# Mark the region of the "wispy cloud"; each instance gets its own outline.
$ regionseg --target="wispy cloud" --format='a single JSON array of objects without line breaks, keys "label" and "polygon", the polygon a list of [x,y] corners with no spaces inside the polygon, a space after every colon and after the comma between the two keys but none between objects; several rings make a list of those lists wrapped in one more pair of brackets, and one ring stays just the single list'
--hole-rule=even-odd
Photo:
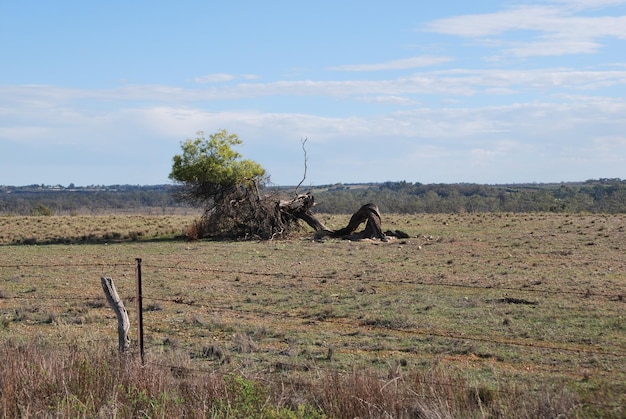
[{"label": "wispy cloud", "polygon": [[210,74],[194,78],[194,82],[201,84],[208,83],[216,83],[230,81],[236,78],[233,74],[219,73],[214,74]]},{"label": "wispy cloud", "polygon": [[353,99],[363,101],[407,104],[420,99],[415,95],[432,94],[441,94],[448,98],[473,96],[479,94],[512,94],[540,89],[545,92],[553,91],[554,95],[567,94],[574,90],[581,91],[600,88],[626,86],[626,69],[601,70],[597,69],[581,70],[565,68],[544,68],[532,70],[481,69],[474,70],[458,69],[414,73],[408,76],[378,80],[303,80],[229,84],[204,88],[190,88],[162,85],[126,85],[110,89],[81,89],[42,85],[26,85],[0,86],[0,119],[3,115],[14,114],[18,108],[28,112],[38,109],[56,109],[89,100],[100,101],[99,109],[135,106],[133,102],[149,101],[169,105],[173,103],[190,105],[197,102],[258,98],[286,95],[293,97],[303,96]]},{"label": "wispy cloud", "polygon": [[368,64],[343,65],[331,67],[328,69],[336,71],[363,72],[366,71],[401,70],[410,69],[431,66],[446,63],[452,61],[452,58],[440,56],[418,56],[409,58],[390,61],[382,63]]},{"label": "wispy cloud", "polygon": [[221,83],[235,80],[240,79],[249,80],[253,80],[258,78],[258,76],[252,74],[238,75],[231,74],[225,73],[216,73],[210,74],[194,78],[194,82],[200,84],[217,83]]},{"label": "wispy cloud", "polygon": [[595,9],[621,5],[626,3],[626,0],[551,0],[552,3],[555,3],[568,8],[576,10]]},{"label": "wispy cloud", "polygon": [[[560,160],[584,153],[586,163],[596,165],[600,173],[610,175],[619,171],[626,153],[623,131],[623,116],[626,112],[626,100],[596,97],[587,101],[582,95],[578,100],[567,103],[534,102],[496,106],[433,108],[422,107],[378,114],[328,117],[305,113],[252,110],[212,112],[197,106],[124,106],[93,117],[93,111],[78,103],[68,112],[66,108],[33,109],[29,118],[41,121],[41,128],[18,122],[22,109],[3,114],[0,144],[29,144],[35,150],[48,150],[59,145],[59,139],[70,138],[76,140],[71,152],[94,159],[109,150],[123,150],[125,155],[136,155],[157,163],[158,169],[165,178],[172,156],[178,151],[178,142],[201,130],[212,133],[224,127],[238,133],[251,152],[247,153],[266,167],[278,184],[288,184],[301,178],[301,165],[286,166],[284,161],[299,161],[299,137],[310,137],[310,181],[317,184],[340,181],[392,180],[504,182],[522,179],[545,181],[579,179],[576,173],[559,173],[557,179],[538,172],[532,172],[525,162],[538,160],[541,155],[554,156],[550,166],[558,167]],[[362,166],[351,178],[334,170],[333,158],[349,151],[352,159]],[[395,158],[399,160],[390,180],[386,165]],[[441,178],[440,165],[447,167],[448,177]],[[281,153],[263,153],[268,150],[281,150]],[[605,157],[611,153],[615,156],[608,162]],[[155,163],[150,163],[150,170],[155,170]],[[580,135],[588,131],[592,136]]]},{"label": "wispy cloud", "polygon": [[[504,54],[521,57],[591,53],[598,51],[603,45],[598,40],[607,37],[626,39],[626,16],[582,16],[575,14],[587,8],[621,4],[626,3],[622,1],[564,1],[549,5],[519,5],[499,12],[456,16],[437,20],[426,25],[425,30],[432,32],[470,38],[482,39],[485,46],[501,48]],[[496,41],[492,38],[509,32],[519,34],[521,30],[529,33],[509,39],[501,37]]]},{"label": "wispy cloud", "polygon": [[366,96],[356,99],[364,102],[384,104],[399,105],[404,106],[415,105],[416,101],[406,97],[395,95],[378,95],[376,96]]}]

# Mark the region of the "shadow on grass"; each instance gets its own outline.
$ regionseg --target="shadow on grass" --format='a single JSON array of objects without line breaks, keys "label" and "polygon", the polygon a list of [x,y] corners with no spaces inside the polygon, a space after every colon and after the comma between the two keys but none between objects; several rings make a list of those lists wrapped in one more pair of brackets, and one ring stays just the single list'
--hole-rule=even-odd
[{"label": "shadow on grass", "polygon": [[[229,236],[218,237],[218,236],[199,239],[194,239],[184,235],[149,237],[109,237],[105,236],[101,237],[92,236],[70,237],[58,237],[47,239],[40,239],[32,238],[20,239],[5,243],[0,243],[0,247],[5,246],[51,245],[57,245],[61,244],[68,245],[94,245],[111,244],[134,243],[164,243],[187,242],[209,241],[214,242],[230,242],[253,241],[263,241],[260,237],[246,238],[240,238]],[[297,236],[284,237],[284,239],[292,239]]]},{"label": "shadow on grass", "polygon": [[17,240],[7,243],[0,244],[0,246],[41,245],[56,245],[60,244],[71,245],[96,245],[109,244],[132,243],[157,243],[180,242],[187,242],[194,241],[182,235],[176,236],[166,236],[145,238],[129,237],[88,237],[84,236],[80,237],[58,237],[42,240],[33,238],[29,238]]}]

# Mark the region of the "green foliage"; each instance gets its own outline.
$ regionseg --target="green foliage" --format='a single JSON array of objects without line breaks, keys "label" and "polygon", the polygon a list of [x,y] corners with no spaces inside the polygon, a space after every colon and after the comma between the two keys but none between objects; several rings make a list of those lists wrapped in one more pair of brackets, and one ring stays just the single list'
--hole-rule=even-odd
[{"label": "green foliage", "polygon": [[264,406],[267,396],[267,390],[258,383],[244,378],[237,375],[231,375],[225,377],[227,391],[229,395],[228,402],[230,404],[229,408],[235,417],[258,417],[263,412]]},{"label": "green foliage", "polygon": [[222,400],[216,400],[212,408],[212,414],[216,417],[247,418],[288,419],[324,419],[327,417],[322,412],[306,404],[299,404],[295,410],[285,407],[277,407],[269,403],[270,399],[270,389],[256,381],[245,378],[239,375],[231,374],[224,377],[227,397]]},{"label": "green foliage", "polygon": [[141,388],[133,384],[125,385],[120,383],[117,387],[123,408],[121,409],[124,417],[166,417],[169,409],[173,409],[177,408],[183,404],[183,399],[167,391],[163,391],[152,394],[145,388]]},{"label": "green foliage", "polygon": [[182,153],[174,156],[172,169],[169,178],[184,185],[185,194],[180,195],[182,199],[189,202],[199,202],[216,200],[233,189],[240,186],[250,186],[258,184],[265,175],[265,170],[257,163],[253,161],[242,159],[240,154],[231,148],[243,143],[236,134],[230,134],[224,129],[206,138],[203,132],[198,132],[196,139],[189,139],[181,143]]}]

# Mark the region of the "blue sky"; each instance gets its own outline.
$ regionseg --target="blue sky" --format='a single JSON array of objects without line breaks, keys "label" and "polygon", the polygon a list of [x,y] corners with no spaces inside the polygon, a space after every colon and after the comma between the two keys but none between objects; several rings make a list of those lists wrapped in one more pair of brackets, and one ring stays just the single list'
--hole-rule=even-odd
[{"label": "blue sky", "polygon": [[476,182],[486,184],[573,181],[626,175],[626,1],[615,0],[389,1],[227,1],[58,1],[0,0],[0,184],[98,185],[167,183],[173,156],[181,151],[180,142],[203,130],[207,135],[224,128],[244,140],[239,152],[263,165],[276,185],[295,185],[304,177],[304,157],[301,141],[306,137],[307,169],[305,185],[395,181],[434,183]]}]

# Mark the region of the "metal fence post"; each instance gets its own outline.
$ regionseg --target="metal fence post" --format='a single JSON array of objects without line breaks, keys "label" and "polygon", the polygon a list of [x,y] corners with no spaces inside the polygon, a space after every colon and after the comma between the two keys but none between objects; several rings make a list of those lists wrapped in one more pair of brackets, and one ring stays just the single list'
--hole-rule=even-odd
[{"label": "metal fence post", "polygon": [[143,319],[142,296],[142,277],[141,268],[142,258],[136,258],[136,298],[137,302],[138,324],[138,340],[140,355],[141,363],[143,367],[144,364],[144,350],[143,327]]}]

